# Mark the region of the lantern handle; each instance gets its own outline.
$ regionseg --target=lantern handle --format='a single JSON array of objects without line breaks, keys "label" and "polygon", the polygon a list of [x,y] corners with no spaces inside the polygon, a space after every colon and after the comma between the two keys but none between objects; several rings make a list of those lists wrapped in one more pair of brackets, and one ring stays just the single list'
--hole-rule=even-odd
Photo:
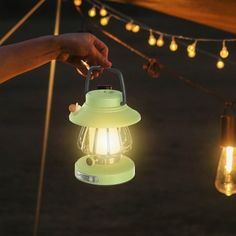
[{"label": "lantern handle", "polygon": [[[106,69],[106,70],[113,73],[117,75],[120,81],[120,85],[122,90],[122,100],[121,105],[125,105],[127,102],[126,92],[124,80],[122,73],[118,69],[114,68],[110,68]],[[99,70],[103,67],[99,66],[91,66],[89,70],[88,71],[86,78],[85,85],[85,95],[88,91],[89,93],[89,86],[92,74],[94,70]]]}]

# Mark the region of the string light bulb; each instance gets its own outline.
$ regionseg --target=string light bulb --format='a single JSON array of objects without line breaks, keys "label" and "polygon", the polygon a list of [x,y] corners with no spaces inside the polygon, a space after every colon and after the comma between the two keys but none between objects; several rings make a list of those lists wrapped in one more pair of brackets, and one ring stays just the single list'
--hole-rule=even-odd
[{"label": "string light bulb", "polygon": [[188,54],[188,57],[193,58],[196,56],[196,47],[197,41],[195,41],[195,42],[189,45],[188,45],[187,50]]},{"label": "string light bulb", "polygon": [[156,43],[156,39],[152,32],[152,30],[150,30],[149,39],[148,38],[148,43],[150,46],[154,46]]},{"label": "string light bulb", "polygon": [[236,116],[234,115],[228,115],[224,114],[221,118],[221,146],[222,150],[218,165],[216,177],[215,182],[215,186],[218,191],[226,195],[227,196],[231,196],[231,195],[236,193]]},{"label": "string light bulb", "polygon": [[140,26],[135,24],[133,24],[132,31],[132,32],[137,33],[140,31]]},{"label": "string light bulb", "polygon": [[96,9],[94,5],[88,12],[88,15],[91,17],[95,17],[96,15]]},{"label": "string light bulb", "polygon": [[156,43],[158,47],[162,47],[164,45],[164,41],[162,33],[158,38],[156,42]]},{"label": "string light bulb", "polygon": [[103,17],[107,15],[108,14],[107,10],[103,7],[101,8],[99,14],[100,12],[100,16],[104,16]]},{"label": "string light bulb", "polygon": [[77,7],[81,6],[82,2],[82,0],[74,0],[74,5]]},{"label": "string light bulb", "polygon": [[223,69],[224,68],[224,64],[223,60],[222,60],[219,58],[216,64],[217,68],[219,69]]},{"label": "string light bulb", "polygon": [[127,31],[131,31],[133,27],[133,22],[131,21],[129,22],[125,25],[125,27]]},{"label": "string light bulb", "polygon": [[108,25],[110,18],[109,16],[105,17],[103,17],[100,19],[100,23],[103,27],[104,26]]},{"label": "string light bulb", "polygon": [[174,52],[178,49],[178,46],[176,42],[174,37],[173,36],[170,44],[169,49]]},{"label": "string light bulb", "polygon": [[225,39],[223,42],[222,48],[220,52],[221,59],[222,58],[227,58],[229,55],[229,53],[225,44]]}]

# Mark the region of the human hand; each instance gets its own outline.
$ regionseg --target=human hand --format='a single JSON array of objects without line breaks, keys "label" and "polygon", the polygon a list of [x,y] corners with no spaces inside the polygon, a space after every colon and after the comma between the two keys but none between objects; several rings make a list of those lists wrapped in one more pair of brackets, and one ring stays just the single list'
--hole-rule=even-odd
[{"label": "human hand", "polygon": [[[74,66],[85,75],[87,74],[87,69],[83,62],[84,61],[89,65],[99,65],[103,67],[103,68],[107,68],[111,67],[112,63],[108,59],[108,47],[101,41],[93,35],[89,33],[69,33],[56,36],[56,40],[60,48],[60,52],[61,52],[57,58],[59,60],[70,64]],[[93,76],[95,78],[99,76],[103,71],[103,69],[94,73]]]}]

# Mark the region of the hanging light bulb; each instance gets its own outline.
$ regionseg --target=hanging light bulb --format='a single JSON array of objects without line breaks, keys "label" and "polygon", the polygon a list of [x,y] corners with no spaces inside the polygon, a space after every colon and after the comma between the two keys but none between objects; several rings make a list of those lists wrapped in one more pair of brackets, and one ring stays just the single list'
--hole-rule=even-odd
[{"label": "hanging light bulb", "polygon": [[227,58],[229,55],[229,53],[225,44],[225,40],[223,40],[223,43],[222,48],[220,52],[220,56],[223,58]]},{"label": "hanging light bulb", "polygon": [[103,17],[100,19],[100,23],[103,27],[104,26],[108,25],[110,18],[109,16],[105,17]]},{"label": "hanging light bulb", "polygon": [[196,56],[196,52],[195,51],[191,51],[189,52],[188,53],[188,57],[193,58]]},{"label": "hanging light bulb", "polygon": [[88,11],[88,15],[91,17],[95,17],[96,15],[96,7],[94,6]]},{"label": "hanging light bulb", "polygon": [[108,13],[106,9],[104,8],[106,7],[102,7],[100,10],[100,16],[104,16],[103,17],[107,15]]},{"label": "hanging light bulb", "polygon": [[174,52],[175,51],[178,49],[178,46],[176,42],[174,37],[173,36],[170,44],[169,49]]},{"label": "hanging light bulb", "polygon": [[131,31],[133,27],[133,22],[131,21],[129,22],[125,25],[125,27],[127,31]]},{"label": "hanging light bulb", "polygon": [[74,0],[74,5],[77,7],[81,6],[82,2],[82,0]]},{"label": "hanging light bulb", "polygon": [[190,58],[194,58],[196,55],[196,47],[197,41],[195,41],[195,42],[189,45],[188,44],[187,51],[188,55]]},{"label": "hanging light bulb", "polygon": [[69,119],[72,123],[82,126],[77,142],[78,146],[86,155],[80,158],[75,164],[75,175],[77,179],[83,182],[96,185],[112,185],[124,183],[132,179],[135,174],[135,166],[133,161],[124,154],[132,148],[132,138],[128,128],[128,126],[132,125],[140,121],[141,117],[139,113],[128,106],[126,100],[125,86],[123,77],[120,71],[114,68],[109,68],[107,70],[116,74],[120,81],[121,91],[113,90],[104,86],[100,89],[89,91],[89,85],[93,71],[101,70],[101,66],[91,66],[88,72],[85,83],[85,90],[86,98],[85,103],[82,107],[77,104],[69,107],[70,112]]},{"label": "hanging light bulb", "polygon": [[223,60],[222,60],[219,58],[216,64],[217,68],[219,69],[223,69],[224,68],[224,64]]},{"label": "hanging light bulb", "polygon": [[132,27],[132,32],[136,33],[140,31],[140,26],[136,24],[135,23]]},{"label": "hanging light bulb", "polygon": [[154,46],[156,43],[156,39],[152,32],[152,30],[150,30],[149,39],[148,38],[148,43],[150,46]]},{"label": "hanging light bulb", "polygon": [[157,40],[156,43],[158,47],[162,47],[164,45],[164,41],[162,33]]},{"label": "hanging light bulb", "polygon": [[221,137],[221,144],[222,150],[218,166],[217,171],[215,182],[215,186],[219,192],[223,193],[227,196],[231,196],[231,195],[236,193],[236,116],[230,115],[225,115],[221,117],[222,130]]}]

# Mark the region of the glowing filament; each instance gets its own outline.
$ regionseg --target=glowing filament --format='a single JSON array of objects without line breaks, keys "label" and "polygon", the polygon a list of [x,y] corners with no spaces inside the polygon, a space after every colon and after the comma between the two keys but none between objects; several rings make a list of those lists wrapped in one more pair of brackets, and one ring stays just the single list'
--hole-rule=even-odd
[{"label": "glowing filament", "polygon": [[223,69],[224,67],[224,62],[220,59],[219,59],[216,64],[217,68],[219,69]]},{"label": "glowing filament", "polygon": [[104,26],[108,25],[110,18],[111,17],[103,17],[100,19],[100,23],[103,27]]},{"label": "glowing filament", "polygon": [[88,11],[88,15],[91,17],[95,17],[96,15],[96,9],[97,8],[93,7]]},{"label": "glowing filament", "polygon": [[163,35],[160,35],[159,38],[158,38],[156,43],[158,47],[162,47],[164,44],[164,42]]},{"label": "glowing filament", "polygon": [[173,50],[173,52],[177,50],[178,48],[178,46],[174,38],[173,36],[169,47],[172,52]]},{"label": "glowing filament", "polygon": [[151,30],[150,31],[150,36],[149,34],[148,44],[152,46],[154,46],[156,43],[156,39]]},{"label": "glowing filament", "polygon": [[106,9],[103,7],[100,9],[100,15],[104,17],[105,16],[108,14]]},{"label": "glowing filament", "polygon": [[225,44],[225,41],[223,41],[223,43],[222,48],[220,52],[220,56],[223,58],[227,58],[229,55],[229,53]]},{"label": "glowing filament", "polygon": [[225,169],[228,174],[231,173],[233,164],[233,147],[227,147],[226,150],[226,162]]}]

